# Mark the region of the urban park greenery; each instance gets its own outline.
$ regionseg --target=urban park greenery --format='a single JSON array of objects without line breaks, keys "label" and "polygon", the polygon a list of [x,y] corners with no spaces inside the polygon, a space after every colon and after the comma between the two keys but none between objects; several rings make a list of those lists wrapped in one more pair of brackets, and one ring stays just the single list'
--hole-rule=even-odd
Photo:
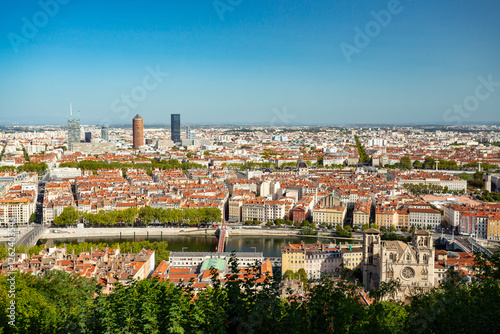
[{"label": "urban park greenery", "polygon": [[54,224],[60,226],[72,226],[79,222],[82,222],[87,225],[96,226],[146,226],[154,222],[158,222],[158,224],[165,224],[169,223],[180,224],[197,225],[203,222],[219,222],[221,219],[221,211],[217,208],[200,208],[178,209],[169,209],[145,207],[140,209],[134,208],[129,208],[124,210],[104,211],[94,214],[77,211],[74,207],[66,207],[61,214],[54,219]]},{"label": "urban park greenery", "polygon": [[207,169],[204,165],[188,162],[181,163],[179,160],[175,159],[156,161],[155,158],[147,161],[131,163],[133,162],[110,162],[90,160],[84,160],[77,162],[65,162],[60,164],[60,167],[64,167],[79,168],[83,170],[89,170],[96,171],[100,169],[121,169],[125,172],[129,169],[141,169],[146,170],[150,175],[152,170],[157,169],[164,170],[175,169],[177,168],[185,170],[190,169]]},{"label": "urban park greenery", "polygon": [[35,172],[39,174],[39,175],[43,175],[48,170],[48,166],[46,163],[40,162],[25,162],[24,164],[17,167],[13,166],[1,166],[0,168],[0,172],[4,172],[8,171],[21,173],[19,172]]},{"label": "urban park greenery", "polygon": [[372,160],[371,159],[366,153],[364,148],[359,140],[357,136],[355,136],[356,147],[358,151],[359,155],[359,162],[362,163],[366,163],[371,164]]}]

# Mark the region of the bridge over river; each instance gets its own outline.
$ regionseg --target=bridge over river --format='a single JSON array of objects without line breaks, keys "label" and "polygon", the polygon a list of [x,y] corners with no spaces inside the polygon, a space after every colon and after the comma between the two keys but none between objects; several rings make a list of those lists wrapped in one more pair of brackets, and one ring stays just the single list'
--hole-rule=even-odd
[{"label": "bridge over river", "polygon": [[47,231],[47,227],[43,226],[36,226],[31,229],[31,230],[24,234],[16,241],[15,246],[25,246],[30,247],[36,245],[36,244],[42,235]]}]

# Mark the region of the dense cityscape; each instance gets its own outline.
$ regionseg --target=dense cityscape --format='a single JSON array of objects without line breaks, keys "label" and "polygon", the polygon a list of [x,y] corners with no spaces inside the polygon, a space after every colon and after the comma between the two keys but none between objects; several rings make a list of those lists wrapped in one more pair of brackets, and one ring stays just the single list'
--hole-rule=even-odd
[{"label": "dense cityscape", "polygon": [[37,0],[0,2],[0,144],[0,334],[273,334],[336,333],[417,334],[500,333],[500,89],[500,7],[498,1],[443,0],[427,2],[397,0],[317,1],[214,0],[198,2]]},{"label": "dense cityscape", "polygon": [[[351,283],[360,303],[366,306],[385,300],[409,303],[417,291],[428,293],[448,282],[455,274],[467,283],[482,275],[475,256],[491,257],[500,243],[500,206],[498,199],[500,160],[500,137],[497,126],[442,127],[438,129],[406,126],[378,127],[199,127],[182,125],[180,114],[172,114],[170,127],[149,127],[140,115],[134,116],[131,127],[85,126],[70,112],[66,127],[6,127],[2,132],[0,220],[3,242],[1,266],[2,273],[16,272],[43,277],[57,271],[95,280],[95,285],[103,294],[113,294],[119,286],[134,286],[138,280],[155,279],[189,289],[195,296],[220,284],[227,287],[235,279],[263,286],[276,279],[279,297],[302,302],[307,301],[315,286],[322,286],[326,278],[337,284],[345,280]],[[271,254],[269,249],[226,249],[227,240],[263,236],[280,238],[280,254]],[[171,249],[164,237],[205,237],[214,241],[207,251],[195,251],[189,241],[180,249]],[[7,258],[7,249],[15,249],[16,256]]]}]

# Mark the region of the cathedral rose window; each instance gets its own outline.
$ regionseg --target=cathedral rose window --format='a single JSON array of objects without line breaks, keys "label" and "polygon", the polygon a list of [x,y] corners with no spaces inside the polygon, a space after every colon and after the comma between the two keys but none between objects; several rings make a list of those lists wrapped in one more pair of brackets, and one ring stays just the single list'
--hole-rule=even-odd
[{"label": "cathedral rose window", "polygon": [[414,277],[415,275],[415,273],[413,269],[409,267],[405,267],[401,272],[401,276],[405,279],[410,279]]}]

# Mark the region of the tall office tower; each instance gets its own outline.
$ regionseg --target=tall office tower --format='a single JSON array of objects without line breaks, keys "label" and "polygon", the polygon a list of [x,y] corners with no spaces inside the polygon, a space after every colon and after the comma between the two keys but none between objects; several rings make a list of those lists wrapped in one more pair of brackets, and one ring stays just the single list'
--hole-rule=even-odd
[{"label": "tall office tower", "polygon": [[102,127],[101,132],[101,137],[103,141],[108,142],[109,142],[109,126],[106,124],[105,123]]},{"label": "tall office tower", "polygon": [[79,110],[74,116],[72,112],[72,106],[70,102],[70,115],[67,120],[68,134],[68,146],[73,143],[79,143],[80,141],[81,134],[80,129],[80,114]]},{"label": "tall office tower", "polygon": [[180,121],[180,114],[171,114],[171,140],[175,143],[173,144],[181,143]]},{"label": "tall office tower", "polygon": [[90,143],[92,139],[92,133],[90,132],[85,132],[85,141],[86,143]]},{"label": "tall office tower", "polygon": [[142,117],[138,114],[134,117],[133,122],[133,148],[138,148],[144,145],[143,126],[143,121]]}]

